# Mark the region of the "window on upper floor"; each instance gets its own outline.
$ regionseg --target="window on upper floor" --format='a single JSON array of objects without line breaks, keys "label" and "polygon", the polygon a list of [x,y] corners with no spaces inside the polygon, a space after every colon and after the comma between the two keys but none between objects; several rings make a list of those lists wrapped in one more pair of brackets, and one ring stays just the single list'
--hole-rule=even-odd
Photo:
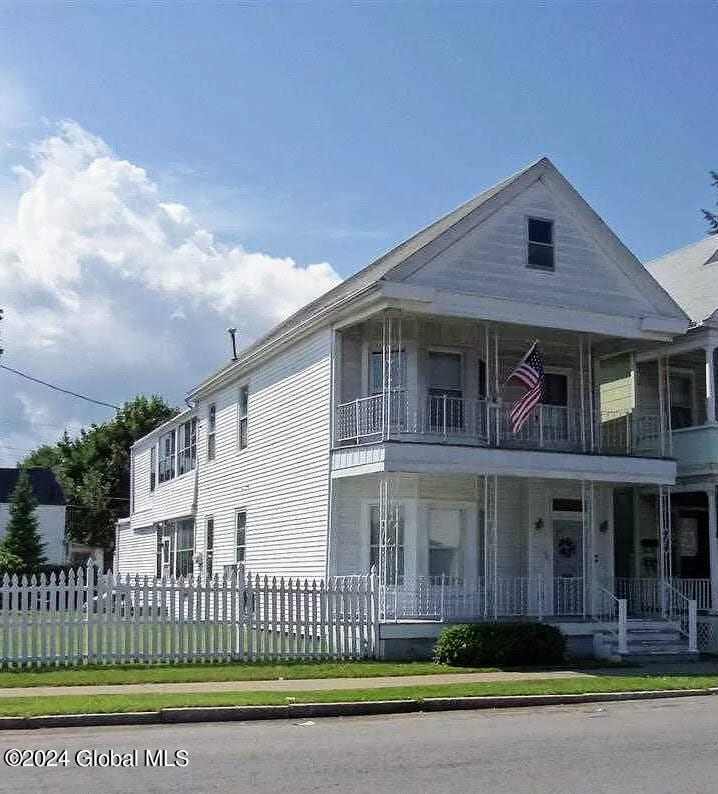
[{"label": "window on upper floor", "polygon": [[548,270],[554,270],[554,226],[552,221],[538,218],[527,218],[527,263],[529,267]]},{"label": "window on upper floor", "polygon": [[180,425],[178,429],[178,457],[177,466],[178,476],[195,469],[196,463],[197,418],[194,417]]},{"label": "window on upper floor", "polygon": [[[390,379],[390,386],[392,390],[401,390],[406,388],[407,379],[406,352],[402,350],[400,351],[392,351],[390,358],[391,364],[389,370],[386,374]],[[370,395],[375,395],[382,394],[385,376],[384,363],[384,354],[380,351],[372,351],[370,358]]]},{"label": "window on upper floor", "polygon": [[157,445],[154,443],[150,449],[150,473],[149,484],[150,492],[154,491],[156,486],[157,468]]},{"label": "window on upper floor", "polygon": [[543,404],[551,406],[568,407],[568,379],[567,375],[559,373],[552,373],[544,372],[544,393]]},{"label": "window on upper floor", "polygon": [[176,433],[174,428],[166,433],[160,436],[159,440],[158,465],[158,477],[159,483],[165,482],[175,477],[176,469],[176,463],[175,459],[176,455]]},{"label": "window on upper floor", "polygon": [[207,419],[207,460],[211,461],[215,459],[216,449],[216,403],[212,403],[208,406]]},{"label": "window on upper floor", "polygon": [[248,444],[248,386],[244,385],[239,390],[238,417],[238,446],[240,450],[245,449]]}]

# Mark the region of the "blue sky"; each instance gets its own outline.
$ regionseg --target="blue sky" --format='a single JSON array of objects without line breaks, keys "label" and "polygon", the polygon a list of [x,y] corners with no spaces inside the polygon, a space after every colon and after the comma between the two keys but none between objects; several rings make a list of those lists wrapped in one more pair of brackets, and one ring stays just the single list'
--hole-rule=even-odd
[{"label": "blue sky", "polygon": [[[700,207],[714,204],[707,171],[718,168],[718,84],[715,79],[718,8],[715,3],[297,4],[238,6],[203,4],[8,4],[0,5],[0,214],[15,236],[18,210],[29,207],[40,238],[23,250],[68,250],[62,274],[49,259],[26,259],[28,269],[53,271],[42,283],[65,300],[47,320],[48,295],[24,288],[9,301],[16,314],[37,315],[36,325],[5,322],[6,360],[113,401],[125,396],[128,368],[145,332],[153,338],[166,333],[166,370],[144,352],[147,368],[133,367],[132,388],[166,392],[174,401],[226,353],[221,333],[229,321],[239,323],[246,341],[277,318],[261,306],[267,295],[249,280],[233,287],[238,297],[234,305],[210,294],[204,307],[181,297],[181,288],[157,284],[144,266],[115,284],[100,257],[77,252],[62,231],[71,223],[69,207],[46,222],[40,213],[59,204],[46,192],[49,176],[61,168],[60,193],[96,158],[134,165],[148,175],[140,198],[133,192],[139,174],[106,173],[100,194],[103,202],[121,180],[123,206],[134,214],[123,235],[142,225],[148,211],[171,245],[191,228],[193,237],[211,232],[225,247],[217,272],[222,278],[239,252],[260,252],[268,269],[277,258],[291,258],[296,296],[307,298],[340,276],[344,277],[431,220],[546,153],[640,258],[648,259],[704,236]],[[75,316],[64,314],[107,289],[134,302],[140,282],[147,304],[125,335],[135,340],[109,372],[101,350],[76,348],[91,366],[83,370],[57,366],[58,351],[66,351],[63,333],[83,336]],[[8,409],[0,433],[12,422],[15,436],[4,439],[7,450],[45,440],[40,431],[101,418],[88,407],[48,402],[40,390],[23,385],[25,402]],[[65,131],[62,152],[37,158],[37,147],[53,138],[61,120],[71,120],[87,137]],[[173,214],[171,231],[148,204],[153,190],[159,201],[190,208],[192,222]],[[179,340],[196,340],[200,326],[216,343],[198,348],[178,373]],[[55,335],[29,344],[25,337],[50,324]],[[34,437],[18,429],[35,411]],[[277,316],[292,306],[288,295],[280,296]],[[307,270],[311,264],[329,263],[323,271]],[[107,318],[120,310],[107,302]]]}]

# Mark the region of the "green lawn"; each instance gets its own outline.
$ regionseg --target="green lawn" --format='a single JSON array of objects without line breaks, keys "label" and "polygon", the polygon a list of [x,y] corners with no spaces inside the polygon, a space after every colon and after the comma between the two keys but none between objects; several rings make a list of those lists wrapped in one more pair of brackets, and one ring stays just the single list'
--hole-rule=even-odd
[{"label": "green lawn", "polygon": [[426,662],[405,662],[358,661],[352,662],[230,663],[180,664],[169,665],[145,664],[94,666],[78,668],[49,668],[0,672],[0,687],[57,686],[147,683],[187,683],[191,682],[337,678],[418,675],[443,673],[489,671],[497,668],[460,668]]},{"label": "green lawn", "polygon": [[350,701],[422,699],[436,697],[537,694],[579,694],[595,692],[656,691],[672,689],[705,689],[718,686],[718,676],[615,676],[573,679],[555,679],[467,684],[435,685],[373,689],[294,692],[270,692],[159,694],[93,696],[31,697],[0,699],[0,716],[26,717],[51,714],[104,713],[151,711],[172,707],[252,705],[284,705],[289,702],[306,703],[346,702]]}]

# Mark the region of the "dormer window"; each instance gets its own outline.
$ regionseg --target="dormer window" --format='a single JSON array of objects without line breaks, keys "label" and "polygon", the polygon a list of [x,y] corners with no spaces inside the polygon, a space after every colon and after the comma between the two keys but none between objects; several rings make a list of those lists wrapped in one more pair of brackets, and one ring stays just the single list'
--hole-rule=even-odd
[{"label": "dormer window", "polygon": [[553,222],[549,220],[533,218],[528,218],[527,253],[527,263],[529,267],[547,270],[554,270],[554,247]]}]

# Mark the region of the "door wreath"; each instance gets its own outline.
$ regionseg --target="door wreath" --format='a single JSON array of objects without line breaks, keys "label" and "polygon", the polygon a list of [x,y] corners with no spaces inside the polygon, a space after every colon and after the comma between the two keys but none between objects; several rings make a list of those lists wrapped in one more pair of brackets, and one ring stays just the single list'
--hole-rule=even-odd
[{"label": "door wreath", "polygon": [[571,537],[565,536],[558,539],[558,551],[561,556],[568,558],[573,557],[576,552],[576,542]]}]

